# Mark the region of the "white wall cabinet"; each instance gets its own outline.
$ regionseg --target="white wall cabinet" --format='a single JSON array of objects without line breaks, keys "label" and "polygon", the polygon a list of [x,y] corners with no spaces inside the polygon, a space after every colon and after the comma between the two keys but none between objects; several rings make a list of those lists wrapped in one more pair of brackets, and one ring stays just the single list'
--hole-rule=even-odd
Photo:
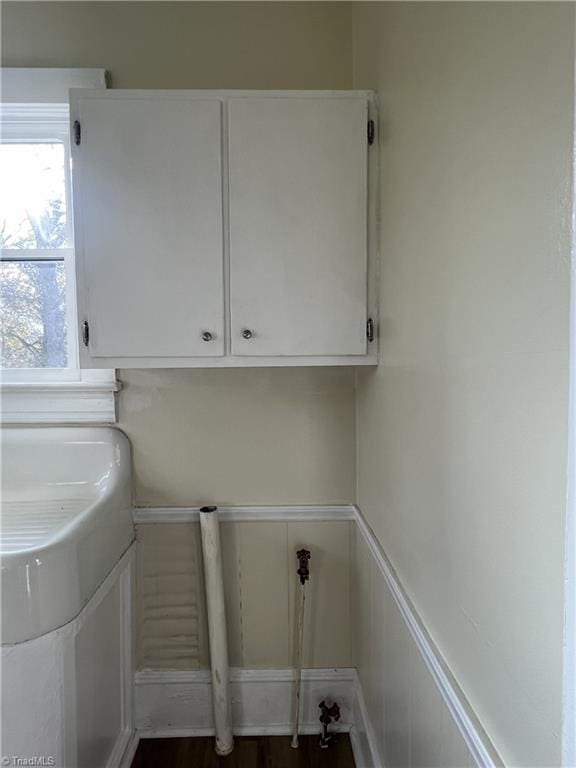
[{"label": "white wall cabinet", "polygon": [[71,92],[74,212],[80,353],[82,367],[153,367],[368,364],[376,363],[376,344],[367,337],[367,322],[377,320],[369,289],[376,255],[369,214],[375,180],[376,147],[369,146],[367,126],[374,118],[372,96],[365,92],[223,92],[78,90]]},{"label": "white wall cabinet", "polygon": [[[152,94],[143,96],[124,93],[119,97],[101,90],[76,99],[73,105],[74,120],[80,124],[79,146],[73,142],[74,223],[77,240],[77,272],[79,321],[88,323],[88,350],[91,364],[100,358],[165,357],[177,359],[198,356],[215,356],[224,354],[222,183],[221,153],[222,137],[221,103],[215,100],[175,98]],[[204,342],[202,333],[210,333],[212,338]]]},{"label": "white wall cabinet", "polygon": [[[238,355],[362,355],[366,353],[367,221],[367,102],[362,98],[245,98],[230,99],[228,109],[230,218],[230,293],[232,354]],[[253,333],[247,340],[242,333],[245,328]]]}]

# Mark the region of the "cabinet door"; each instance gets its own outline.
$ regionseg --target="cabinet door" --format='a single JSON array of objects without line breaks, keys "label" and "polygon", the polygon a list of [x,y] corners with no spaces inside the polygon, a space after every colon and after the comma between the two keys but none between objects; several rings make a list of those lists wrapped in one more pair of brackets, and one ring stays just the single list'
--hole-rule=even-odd
[{"label": "cabinet door", "polygon": [[229,108],[231,347],[235,355],[361,355],[366,353],[367,261],[367,99],[343,96],[277,97],[230,98]]},{"label": "cabinet door", "polygon": [[72,92],[71,118],[80,122],[80,144],[73,147],[73,181],[78,273],[79,322],[89,322],[89,348],[82,358],[84,365],[98,364],[98,358],[152,358],[181,358],[193,356],[220,356],[224,353],[221,133],[221,102],[215,99],[195,99],[182,95],[153,92]]}]

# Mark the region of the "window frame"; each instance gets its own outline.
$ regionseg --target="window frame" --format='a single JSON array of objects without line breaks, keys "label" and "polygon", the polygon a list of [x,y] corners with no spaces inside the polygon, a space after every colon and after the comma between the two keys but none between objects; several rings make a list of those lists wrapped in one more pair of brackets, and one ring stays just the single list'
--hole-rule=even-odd
[{"label": "window frame", "polygon": [[62,423],[114,423],[116,419],[114,394],[120,389],[113,369],[81,369],[79,358],[73,230],[69,112],[69,89],[73,87],[106,87],[106,72],[102,69],[1,68],[0,73],[2,92],[0,107],[0,139],[4,142],[23,143],[55,140],[63,142],[65,154],[65,193],[67,216],[68,243],[66,247],[43,250],[32,249],[19,251],[15,259],[15,249],[1,249],[0,259],[15,261],[57,260],[64,262],[66,275],[66,308],[68,363],[66,368],[0,368],[1,422],[5,424]]}]

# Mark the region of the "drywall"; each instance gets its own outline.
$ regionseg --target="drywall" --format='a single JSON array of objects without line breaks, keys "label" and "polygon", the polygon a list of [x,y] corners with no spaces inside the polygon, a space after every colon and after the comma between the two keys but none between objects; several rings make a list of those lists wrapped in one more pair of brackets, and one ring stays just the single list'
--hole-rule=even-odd
[{"label": "drywall", "polygon": [[104,67],[110,74],[110,86],[116,88],[251,88],[274,89],[347,88],[351,86],[351,12],[349,3],[298,2],[13,2],[2,2],[2,60],[4,66],[81,67]]},{"label": "drywall", "polygon": [[[231,666],[257,668],[283,668],[291,666],[298,564],[295,555],[298,548],[306,546],[312,551],[311,576],[307,588],[307,604],[303,661],[305,667],[350,667],[352,642],[350,609],[351,529],[354,524],[349,521],[319,522],[222,522],[221,533],[230,661]],[[209,657],[199,524],[162,523],[137,525],[137,665],[139,669],[192,669],[209,667]]]},{"label": "drywall", "polygon": [[[350,502],[354,500],[354,413],[355,379],[351,370],[289,369],[268,370],[259,369],[240,371],[119,371],[124,387],[118,402],[120,425],[132,440],[138,505],[189,505],[208,500],[238,504],[270,504]],[[280,89],[347,88],[351,86],[351,10],[348,3],[56,2],[6,2],[2,4],[2,62],[3,66],[103,67],[109,72],[111,88],[276,88]]]},{"label": "drywall", "polygon": [[354,497],[354,409],[355,381],[352,369],[282,369],[178,370],[121,371],[123,387],[119,403],[120,425],[131,440],[133,449],[136,504],[143,506],[198,506],[208,503],[235,505],[242,504],[313,504],[347,502]]},{"label": "drywall", "polygon": [[[353,8],[355,87],[378,89],[380,103],[381,203],[380,367],[358,373],[357,448],[358,501],[440,649],[508,766],[558,766],[560,762],[563,530],[566,480],[570,187],[572,145],[574,5],[523,3],[354,3]],[[405,717],[385,725],[389,739],[409,728]],[[357,657],[361,670],[374,659],[361,650]],[[389,763],[406,766],[405,757]]]}]

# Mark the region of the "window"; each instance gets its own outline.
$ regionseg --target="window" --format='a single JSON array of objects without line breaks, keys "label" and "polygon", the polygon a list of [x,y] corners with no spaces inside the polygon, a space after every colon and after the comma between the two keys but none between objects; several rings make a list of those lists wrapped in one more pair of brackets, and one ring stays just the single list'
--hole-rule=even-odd
[{"label": "window", "polygon": [[22,106],[2,109],[2,135],[0,145],[0,244],[1,250],[0,273],[0,365],[6,369],[65,369],[78,367],[75,334],[73,245],[70,203],[70,164],[68,140],[68,110],[65,105],[48,107],[39,105],[33,108]]},{"label": "window", "polygon": [[115,422],[114,392],[117,388],[114,371],[79,370],[75,292],[68,93],[70,87],[105,87],[104,70],[30,69],[5,69],[0,70],[2,82],[2,100],[0,112],[0,363],[3,423]]}]

